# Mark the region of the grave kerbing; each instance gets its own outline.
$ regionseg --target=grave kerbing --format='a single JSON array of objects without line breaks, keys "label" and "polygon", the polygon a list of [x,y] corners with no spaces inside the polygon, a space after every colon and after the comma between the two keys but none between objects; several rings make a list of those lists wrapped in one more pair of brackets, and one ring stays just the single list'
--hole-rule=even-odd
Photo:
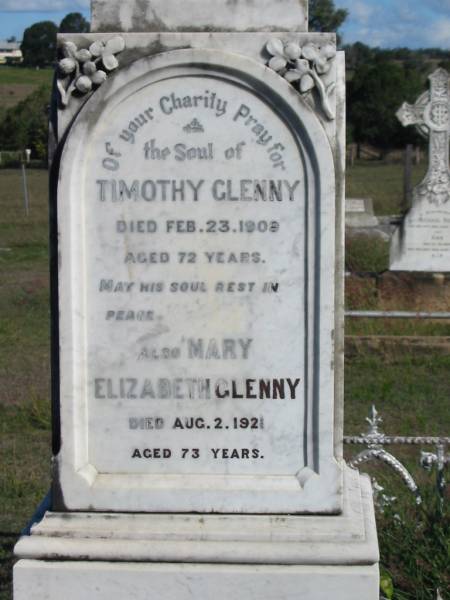
[{"label": "grave kerbing", "polygon": [[[52,509],[16,546],[15,599],[137,598],[162,597],[181,600],[193,594],[241,599],[251,593],[266,598],[304,588],[304,600],[378,598],[378,558],[370,482],[345,466],[342,456],[342,406],[344,170],[345,89],[343,55],[335,50],[335,35],[305,32],[306,4],[284,0],[297,31],[271,16],[272,2],[221,3],[223,27],[207,22],[213,2],[190,1],[191,17],[201,11],[206,20],[190,27],[181,11],[162,16],[163,2],[93,2],[95,33],[59,37],[58,110],[54,117],[57,149],[54,162],[55,205],[58,213],[57,249],[58,322],[55,450]],[[251,25],[256,5],[268,26],[256,31]],[[146,32],[131,34],[128,24]]]},{"label": "grave kerbing", "polygon": [[377,218],[374,214],[373,201],[371,198],[346,198],[345,212],[346,212],[346,227],[363,228],[368,228],[377,227],[379,223]]}]

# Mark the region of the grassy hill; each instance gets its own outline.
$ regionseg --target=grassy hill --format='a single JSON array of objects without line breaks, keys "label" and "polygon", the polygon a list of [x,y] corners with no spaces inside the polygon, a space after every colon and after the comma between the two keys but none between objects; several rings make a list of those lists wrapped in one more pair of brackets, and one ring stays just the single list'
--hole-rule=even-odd
[{"label": "grassy hill", "polygon": [[24,99],[41,86],[46,84],[50,86],[53,76],[53,69],[49,68],[39,70],[27,68],[8,66],[0,66],[0,110],[9,108],[15,105]]}]

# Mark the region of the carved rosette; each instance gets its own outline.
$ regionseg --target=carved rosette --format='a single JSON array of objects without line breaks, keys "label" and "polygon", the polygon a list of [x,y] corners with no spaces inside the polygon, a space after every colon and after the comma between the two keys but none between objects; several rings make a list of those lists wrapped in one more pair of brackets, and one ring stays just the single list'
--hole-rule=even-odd
[{"label": "carved rosette", "polygon": [[120,65],[115,55],[123,51],[125,47],[125,40],[118,35],[104,42],[95,40],[88,48],[79,48],[72,42],[64,42],[59,50],[62,56],[57,65],[57,85],[60,95],[61,104],[65,108],[69,103],[73,93],[87,94],[106,81],[108,72],[115,69]]},{"label": "carved rosette", "polygon": [[295,85],[301,94],[306,94],[315,89],[317,91],[322,109],[329,120],[335,120],[335,114],[330,101],[335,89],[335,83],[326,84],[325,76],[330,70],[336,55],[336,47],[332,44],[328,43],[322,46],[312,43],[307,43],[302,47],[298,44],[292,42],[286,43],[277,38],[271,38],[266,45],[266,50],[272,57],[268,62],[268,66],[277,72],[289,82]]}]

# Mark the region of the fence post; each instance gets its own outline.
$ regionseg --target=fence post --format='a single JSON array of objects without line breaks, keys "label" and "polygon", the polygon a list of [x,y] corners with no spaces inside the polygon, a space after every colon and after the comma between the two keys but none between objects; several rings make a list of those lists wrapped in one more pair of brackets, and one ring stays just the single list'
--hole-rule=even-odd
[{"label": "fence post", "polygon": [[28,194],[27,181],[25,165],[24,161],[22,160],[21,166],[22,172],[23,189],[24,197],[24,201],[25,211],[27,218],[29,215],[29,199]]},{"label": "fence post", "polygon": [[421,151],[420,146],[416,146],[415,151],[415,163],[416,165],[420,165],[421,163]]},{"label": "fence post", "polygon": [[352,143],[350,148],[351,150],[350,163],[352,168],[354,166],[355,158],[357,153],[356,144]]}]

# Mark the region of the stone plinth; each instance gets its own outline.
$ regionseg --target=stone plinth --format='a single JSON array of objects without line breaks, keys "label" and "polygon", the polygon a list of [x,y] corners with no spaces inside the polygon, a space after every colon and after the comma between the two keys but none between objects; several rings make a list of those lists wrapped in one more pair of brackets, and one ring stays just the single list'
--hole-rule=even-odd
[{"label": "stone plinth", "polygon": [[267,600],[277,597],[289,598],[293,596],[310,600],[378,600],[378,553],[370,483],[367,477],[360,477],[356,471],[347,469],[345,480],[345,497],[343,514],[334,516],[286,516],[152,515],[69,513],[47,513],[43,521],[32,528],[31,536],[22,538],[16,547],[16,553],[21,559],[15,567],[15,600],[56,600],[63,596],[67,600],[86,598],[98,600],[121,600],[124,596],[138,600],[158,598],[183,600],[197,596],[213,595],[221,600],[252,597]]}]

